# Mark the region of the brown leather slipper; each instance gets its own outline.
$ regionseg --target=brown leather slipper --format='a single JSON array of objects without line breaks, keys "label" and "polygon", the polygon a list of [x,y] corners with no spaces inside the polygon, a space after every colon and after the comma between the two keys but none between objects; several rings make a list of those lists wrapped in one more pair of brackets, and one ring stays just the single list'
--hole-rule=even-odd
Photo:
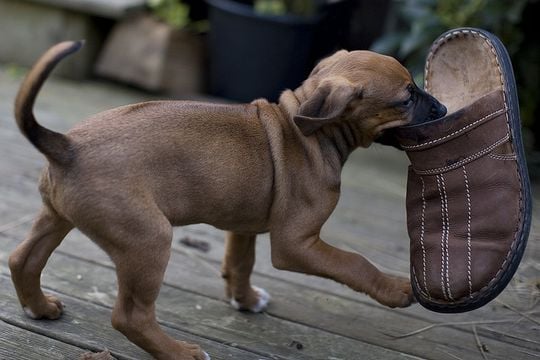
[{"label": "brown leather slipper", "polygon": [[464,312],[478,308],[493,299],[505,288],[519,265],[527,241],[531,219],[531,201],[530,186],[522,142],[517,93],[510,59],[504,46],[498,38],[483,29],[459,28],[441,35],[433,44],[427,59],[425,71],[425,89],[447,107],[449,115],[437,120],[399,128],[394,132],[400,145],[406,151],[411,163],[408,176],[407,199],[407,222],[411,245],[411,281],[417,300],[426,308],[440,312]]}]

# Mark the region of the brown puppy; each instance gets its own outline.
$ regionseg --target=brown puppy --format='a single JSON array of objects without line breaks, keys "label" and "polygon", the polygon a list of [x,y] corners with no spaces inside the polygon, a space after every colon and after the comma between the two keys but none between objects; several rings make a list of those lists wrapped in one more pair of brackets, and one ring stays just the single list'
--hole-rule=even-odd
[{"label": "brown puppy", "polygon": [[9,263],[17,294],[27,314],[34,318],[57,319],[62,313],[62,304],[55,297],[43,294],[40,287],[40,274],[49,256],[73,227],[77,227],[108,253],[116,265],[119,291],[112,315],[112,325],[133,342],[159,359],[203,360],[209,357],[197,346],[176,341],[163,333],[155,319],[154,307],[170,252],[172,233],[171,227],[195,223],[207,223],[228,231],[223,271],[228,295],[237,308],[259,311],[266,306],[268,296],[264,290],[251,287],[249,280],[254,261],[254,241],[257,233],[270,232],[272,264],[278,268],[331,278],[392,307],[407,307],[413,300],[409,281],[382,273],[360,255],[337,249],[320,240],[319,232],[338,202],[341,170],[348,155],[356,148],[369,146],[385,129],[444,114],[444,107],[415,86],[408,72],[395,59],[365,51],[341,51],[321,61],[301,87],[283,92],[278,105],[261,99],[245,105],[221,105],[179,101],[150,102],[121,107],[92,116],[64,135],[43,128],[35,121],[32,108],[38,92],[50,71],[61,59],[80,48],[81,43],[66,42],[54,46],[39,60],[23,83],[16,100],[15,113],[20,130],[47,158],[49,163],[40,180],[43,207],[28,237],[10,256]]}]

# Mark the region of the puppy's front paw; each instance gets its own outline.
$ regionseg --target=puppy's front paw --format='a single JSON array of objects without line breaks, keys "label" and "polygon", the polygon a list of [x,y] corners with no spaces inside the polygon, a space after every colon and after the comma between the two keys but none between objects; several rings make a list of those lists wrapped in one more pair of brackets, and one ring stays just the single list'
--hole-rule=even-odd
[{"label": "puppy's front paw", "polygon": [[405,278],[386,275],[383,275],[374,297],[376,300],[382,304],[393,308],[398,307],[405,307],[409,306],[415,302],[413,291],[409,279]]},{"label": "puppy's front paw", "polygon": [[43,299],[36,304],[32,306],[23,306],[23,310],[27,316],[33,319],[48,319],[53,320],[58,319],[61,315],[63,311],[63,305],[59,299],[54,296],[50,295],[45,295]]},{"label": "puppy's front paw", "polygon": [[249,311],[254,313],[258,313],[264,311],[267,307],[271,297],[268,292],[264,289],[256,286],[252,286],[250,293],[242,299],[238,299],[232,298],[230,301],[231,304],[235,309],[243,311]]},{"label": "puppy's front paw", "polygon": [[198,360],[211,360],[210,356],[197,345],[182,341],[177,341],[177,342],[181,347],[182,348],[181,355],[182,355],[181,359]]}]

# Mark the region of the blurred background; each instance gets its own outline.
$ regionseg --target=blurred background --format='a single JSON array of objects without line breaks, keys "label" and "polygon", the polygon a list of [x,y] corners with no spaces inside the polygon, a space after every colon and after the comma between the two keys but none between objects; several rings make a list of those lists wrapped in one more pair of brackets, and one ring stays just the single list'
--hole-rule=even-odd
[{"label": "blurred background", "polygon": [[539,0],[378,0],[88,0],[0,0],[0,63],[3,69],[13,76],[20,76],[46,48],[60,40],[86,38],[85,52],[61,64],[58,74],[76,80],[97,79],[122,83],[163,96],[180,99],[199,95],[211,96],[228,101],[248,102],[260,96],[275,101],[283,89],[297,87],[319,59],[339,49],[369,49],[394,56],[410,69],[418,84],[422,84],[424,63],[430,44],[446,30],[463,26],[479,27],[495,33],[506,45],[512,59],[519,90],[521,112],[532,175],[536,177],[540,162],[540,112],[539,108],[540,60],[540,45],[534,30],[540,4]]}]

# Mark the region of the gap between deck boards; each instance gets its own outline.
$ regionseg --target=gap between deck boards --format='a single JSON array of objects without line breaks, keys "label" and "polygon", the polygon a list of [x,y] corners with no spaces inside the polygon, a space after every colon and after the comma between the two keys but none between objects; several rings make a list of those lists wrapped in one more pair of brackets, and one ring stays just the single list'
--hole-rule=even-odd
[{"label": "gap between deck boards", "polygon": [[[419,321],[405,317],[401,320],[397,321],[397,328],[392,329],[392,323],[391,317],[377,309],[371,309],[367,311],[373,316],[360,320],[356,315],[351,318],[343,308],[343,306],[348,307],[350,311],[362,311],[362,307],[359,308],[357,304],[349,302],[349,304],[339,299],[324,299],[325,295],[321,300],[325,300],[322,304],[318,302],[314,303],[310,301],[310,306],[316,305],[316,309],[304,306],[307,312],[306,317],[300,316],[295,320],[301,323],[306,321],[306,318],[314,317],[313,321],[306,323],[305,326],[312,326],[316,323],[327,331],[336,331],[337,334],[341,334],[365,341],[378,343],[381,346],[393,348],[399,351],[406,351],[410,346],[409,341],[392,340],[381,333],[373,333],[373,328],[376,328],[378,321],[383,323],[387,321],[391,323],[378,330],[393,333],[400,330],[403,320],[415,325],[414,328],[420,328],[426,324]],[[414,352],[418,356],[426,356],[429,358],[438,358],[435,354],[440,353],[441,347],[451,353],[463,355],[468,353],[469,358],[475,358],[474,355],[478,354],[471,337],[455,329],[447,328],[449,329],[440,329],[432,333],[427,333],[422,336],[427,338],[421,342],[415,341]],[[295,314],[298,311],[302,311],[302,306],[296,309],[296,302],[301,299],[292,299],[291,303],[287,294],[283,294],[283,289],[279,289],[278,294],[283,295],[279,300],[285,302],[285,309],[276,308],[275,311],[269,311],[276,317],[291,321],[291,314]],[[505,356],[510,356],[514,349],[510,346],[487,339],[483,339],[492,351]],[[165,292],[169,295],[163,295],[168,298],[179,298],[172,295],[177,291],[185,291],[172,284],[173,290],[167,288],[172,286],[166,285]],[[312,300],[318,293],[297,287],[301,294]],[[52,261],[53,268],[48,271],[53,271],[58,267],[54,264],[64,264],[65,267],[66,260],[62,261],[56,255],[56,260]],[[86,262],[90,262],[93,265],[101,263],[100,267],[105,267],[112,271],[111,266],[100,261],[91,260]],[[48,277],[55,279],[59,275],[49,274],[46,269],[44,280],[44,284],[49,284]],[[89,250],[79,244],[73,244],[79,251],[85,254],[89,255]],[[355,335],[348,335],[346,334],[354,331],[357,326],[359,329],[366,328]],[[203,286],[206,297],[208,295],[208,289],[213,287],[209,287],[207,283]],[[111,299],[114,298],[114,290],[104,291],[110,294]],[[272,292],[276,291],[274,282],[267,283],[272,286]],[[216,306],[227,307],[221,300]],[[198,284],[190,284],[191,291]],[[77,256],[76,262],[80,261],[85,262],[84,260]],[[200,276],[194,276],[196,281],[201,279]],[[69,257],[63,250],[61,255]],[[109,288],[115,288],[114,284],[109,284]],[[327,316],[324,315],[325,310],[329,310]],[[337,302],[339,303],[332,306],[332,302]],[[450,338],[454,340],[454,343],[449,342]],[[286,309],[291,305],[294,309]],[[332,308],[339,304],[338,309]],[[74,281],[75,272],[71,279]],[[347,317],[349,317],[349,322],[347,326]],[[71,271],[78,272],[76,268]],[[174,270],[187,270],[175,268]],[[215,292],[210,296],[215,297]],[[299,296],[292,296],[296,298]]]}]

